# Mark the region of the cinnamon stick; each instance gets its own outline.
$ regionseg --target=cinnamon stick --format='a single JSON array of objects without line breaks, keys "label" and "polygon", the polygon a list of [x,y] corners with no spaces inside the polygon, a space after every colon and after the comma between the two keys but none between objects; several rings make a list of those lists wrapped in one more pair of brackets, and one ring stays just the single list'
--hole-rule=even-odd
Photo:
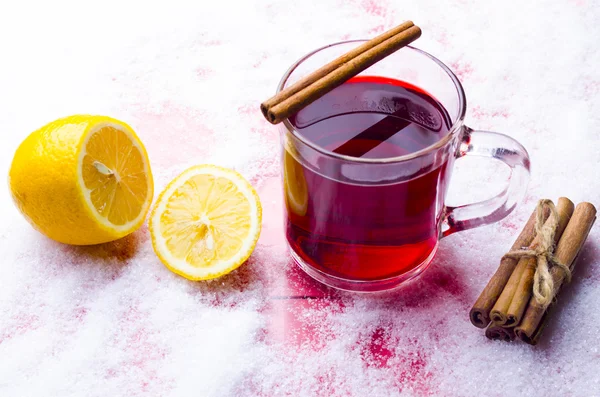
[{"label": "cinnamon stick", "polygon": [[[507,316],[508,309],[526,266],[526,262],[522,262],[517,259],[513,259],[516,263],[513,271],[510,275],[507,282],[490,312],[490,317],[492,321],[504,326],[514,326],[517,324],[508,321],[508,314]],[[550,214],[548,208],[544,208],[544,219],[546,223]],[[523,248],[523,247],[516,248],[517,250]],[[533,241],[530,241],[529,247]],[[537,210],[533,212],[535,214]]]},{"label": "cinnamon stick", "polygon": [[[479,328],[486,328],[490,322],[490,312],[501,294],[507,282],[518,263],[517,259],[505,257],[501,260],[498,268],[474,304],[469,315],[472,324]],[[512,246],[511,251],[520,249],[529,246],[535,237],[536,210],[534,210],[524,227]],[[546,219],[549,214],[549,210],[544,213]]]},{"label": "cinnamon stick", "polygon": [[274,96],[261,104],[261,110],[264,116],[267,117],[267,113],[270,108],[295,94],[326,75],[338,68],[345,63],[377,45],[385,41],[403,31],[415,25],[412,21],[407,21],[362,44],[354,49],[339,57],[299,80],[278,93]]},{"label": "cinnamon stick", "polygon": [[515,292],[526,266],[526,262],[518,261],[516,266],[501,294],[491,311],[490,314],[492,321],[504,326],[509,326],[507,312]]},{"label": "cinnamon stick", "polygon": [[[519,259],[525,262],[524,269],[507,312],[507,324],[519,324],[526,308],[532,295],[532,291],[534,276],[537,266],[537,258],[533,257],[528,257]],[[565,197],[560,197],[557,204],[558,222],[554,237],[554,244],[558,243],[574,211],[574,205],[572,201]],[[530,249],[534,250],[538,248],[541,241],[539,234],[531,244]]]},{"label": "cinnamon stick", "polygon": [[496,340],[511,341],[515,339],[514,327],[504,327],[494,322],[492,322],[486,330],[485,334],[488,339]]},{"label": "cinnamon stick", "polygon": [[319,69],[261,104],[261,110],[266,119],[272,124],[276,124],[287,118],[364,70],[420,37],[421,33],[420,28],[409,21],[402,24],[354,49]]},{"label": "cinnamon stick", "polygon": [[[549,320],[549,313],[555,306],[556,299],[545,311],[541,316],[541,319],[538,326],[530,337],[526,335],[521,335],[523,338],[519,337],[519,339],[531,345],[537,345],[543,331],[546,327]],[[573,264],[576,264],[579,256],[579,252],[573,261]],[[517,326],[515,329],[515,337],[517,330],[522,331]],[[564,284],[558,289],[562,290]]]},{"label": "cinnamon stick", "polygon": [[[595,207],[590,203],[584,202],[577,205],[572,217],[564,231],[555,252],[555,259],[568,266],[572,271],[576,264],[575,260],[587,238],[592,226],[595,221],[597,212]],[[534,298],[531,298],[527,307],[521,323],[515,329],[516,336],[523,341],[530,344],[536,344],[543,330],[548,309],[538,304]],[[554,295],[559,291],[563,283],[565,276],[564,272],[560,268],[554,267],[550,271],[554,284]]]}]

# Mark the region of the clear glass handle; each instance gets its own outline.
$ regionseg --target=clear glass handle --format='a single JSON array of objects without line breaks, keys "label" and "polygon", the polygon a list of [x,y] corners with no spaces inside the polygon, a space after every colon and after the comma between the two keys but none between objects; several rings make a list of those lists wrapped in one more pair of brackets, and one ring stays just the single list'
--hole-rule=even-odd
[{"label": "clear glass handle", "polygon": [[458,159],[465,156],[478,156],[498,159],[511,168],[511,174],[506,188],[495,197],[476,203],[456,207],[446,206],[445,217],[442,227],[442,236],[445,237],[456,232],[496,222],[507,216],[522,199],[525,193],[529,179],[530,161],[527,151],[519,142],[505,135],[499,133],[483,131],[476,131],[465,127],[461,145],[456,155]]}]

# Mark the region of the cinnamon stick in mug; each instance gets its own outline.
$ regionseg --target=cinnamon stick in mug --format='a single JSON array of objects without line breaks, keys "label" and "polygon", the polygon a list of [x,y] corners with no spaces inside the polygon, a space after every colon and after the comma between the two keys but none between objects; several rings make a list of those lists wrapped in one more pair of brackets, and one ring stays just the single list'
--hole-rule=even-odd
[{"label": "cinnamon stick in mug", "polygon": [[386,57],[416,40],[421,36],[421,29],[410,21],[404,23],[377,37],[368,41],[356,49],[345,54],[319,69],[287,89],[282,91],[261,104],[261,111],[266,119],[273,124],[279,123],[355,76]]},{"label": "cinnamon stick in mug", "polygon": [[[470,311],[470,319],[473,325],[479,328],[486,328],[490,322],[490,312],[498,299],[517,265],[518,261],[517,259],[505,257],[501,260],[498,268],[483,290]],[[535,237],[536,210],[534,210],[524,227],[512,246],[511,251],[518,250],[529,246]],[[544,211],[545,220],[549,215],[549,211]]]},{"label": "cinnamon stick in mug", "polygon": [[[534,276],[537,266],[537,258],[533,257],[520,258],[520,262],[525,261],[525,267],[507,312],[507,324],[519,324],[526,308],[532,295],[532,289],[534,280]],[[574,211],[574,205],[572,201],[565,197],[559,197],[558,204],[556,209],[558,216],[558,223],[556,227],[554,238],[554,244],[558,243]],[[530,246],[530,249],[534,250],[538,248],[541,242],[540,236],[538,234]]]},{"label": "cinnamon stick in mug", "polygon": [[[564,231],[555,252],[555,257],[557,261],[568,266],[572,272],[576,264],[575,260],[584,244],[596,218],[596,208],[590,203],[584,202],[577,205],[572,217]],[[547,309],[541,305],[533,298],[531,298],[527,307],[521,323],[515,328],[515,332],[518,338],[527,343],[536,344],[539,339],[545,321],[544,318],[547,314]],[[565,276],[563,270],[555,266],[550,271],[554,285],[553,295],[558,292],[564,280]]]},{"label": "cinnamon stick in mug", "polygon": [[325,76],[359,55],[391,38],[396,35],[414,26],[413,21],[406,21],[399,25],[366,42],[361,45],[337,58],[294,83],[271,98],[265,101],[261,105],[261,110],[266,118],[269,109],[279,103],[287,99]]}]

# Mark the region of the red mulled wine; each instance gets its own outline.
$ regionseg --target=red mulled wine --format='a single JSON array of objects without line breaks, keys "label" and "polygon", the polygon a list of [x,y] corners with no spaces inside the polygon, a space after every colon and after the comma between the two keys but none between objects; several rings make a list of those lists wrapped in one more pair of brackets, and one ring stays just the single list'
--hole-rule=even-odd
[{"label": "red mulled wine", "polygon": [[[354,280],[379,280],[404,274],[424,262],[432,253],[436,246],[443,205],[438,192],[446,190],[448,163],[430,169],[411,180],[398,182],[388,181],[379,184],[350,182],[344,176],[344,167],[315,170],[301,165],[288,151],[284,153],[284,174],[286,179],[287,209],[286,231],[288,241],[300,259],[315,268],[333,276]],[[451,123],[448,113],[436,99],[417,87],[401,81],[380,77],[360,76],[352,79],[314,102],[290,119],[297,131],[306,139],[331,152],[357,159],[386,159],[415,153],[436,143],[448,133]],[[371,181],[377,179],[379,175],[368,175]],[[361,166],[359,161],[353,167]]]}]

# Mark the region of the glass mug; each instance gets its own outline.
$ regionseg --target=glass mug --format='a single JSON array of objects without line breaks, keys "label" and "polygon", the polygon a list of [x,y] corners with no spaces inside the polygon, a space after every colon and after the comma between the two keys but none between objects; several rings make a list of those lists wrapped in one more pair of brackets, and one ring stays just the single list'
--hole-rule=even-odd
[{"label": "glass mug", "polygon": [[[529,156],[524,147],[512,138],[498,133],[473,130],[463,124],[466,108],[465,94],[459,81],[449,68],[433,56],[408,45],[382,60],[280,124],[282,173],[285,201],[285,231],[292,257],[303,270],[316,280],[338,289],[367,292],[391,289],[421,274],[432,260],[438,247],[439,239],[459,231],[499,221],[511,212],[524,195],[529,177]],[[508,186],[497,196],[481,202],[455,207],[444,205],[454,160],[465,156],[482,156],[500,160],[512,169]],[[297,61],[284,75],[278,87],[277,92],[363,42],[356,40],[337,43],[320,48]],[[386,125],[391,125],[391,134],[385,135]]]}]

